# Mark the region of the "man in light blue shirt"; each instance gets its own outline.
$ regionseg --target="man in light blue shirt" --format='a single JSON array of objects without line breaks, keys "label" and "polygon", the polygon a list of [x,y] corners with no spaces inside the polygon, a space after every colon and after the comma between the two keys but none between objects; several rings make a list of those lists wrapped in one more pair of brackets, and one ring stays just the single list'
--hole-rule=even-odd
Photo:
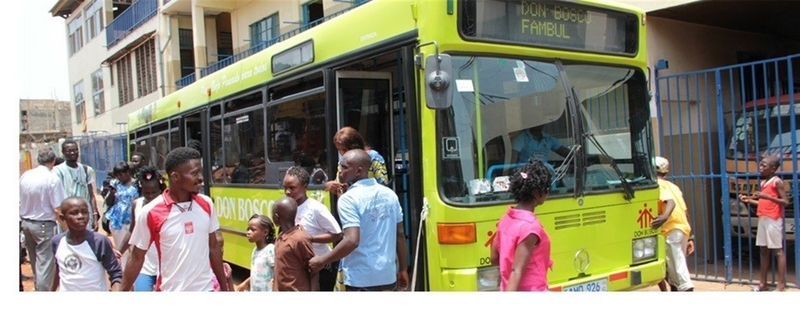
[{"label": "man in light blue shirt", "polygon": [[324,265],[341,259],[346,291],[390,291],[398,289],[404,290],[408,287],[407,257],[402,210],[396,194],[389,188],[380,184],[373,178],[366,178],[371,164],[369,155],[361,149],[354,149],[345,153],[341,162],[339,177],[342,182],[350,184],[348,190],[338,199],[338,213],[341,221],[344,237],[332,251],[322,256],[316,256],[308,262],[313,273],[321,270]]},{"label": "man in light blue shirt", "polygon": [[512,154],[511,163],[525,163],[532,159],[538,159],[546,164],[551,151],[565,157],[569,154],[570,150],[566,147],[556,138],[542,131],[543,125],[533,127],[528,130],[524,131],[512,139]]}]

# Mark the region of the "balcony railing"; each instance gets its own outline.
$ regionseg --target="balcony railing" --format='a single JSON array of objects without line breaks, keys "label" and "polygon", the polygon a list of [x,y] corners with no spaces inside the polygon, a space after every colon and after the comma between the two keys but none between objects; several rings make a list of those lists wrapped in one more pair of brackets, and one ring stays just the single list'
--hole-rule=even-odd
[{"label": "balcony railing", "polygon": [[176,82],[177,89],[187,86],[195,82],[196,80],[196,75],[194,72],[183,77],[177,81]]},{"label": "balcony railing", "polygon": [[135,2],[110,23],[106,29],[107,49],[117,44],[126,36],[145,22],[156,15],[158,8],[158,0],[139,0]]},{"label": "balcony railing", "polygon": [[[324,22],[341,15],[350,10],[368,1],[363,1],[352,6],[328,15],[324,17],[303,25],[300,27],[269,40],[258,44],[237,54],[227,57],[200,70],[200,79],[230,65],[253,55],[266,48],[277,43],[292,37]],[[189,85],[196,80],[195,74],[190,74],[176,81],[176,85],[178,89]]]}]

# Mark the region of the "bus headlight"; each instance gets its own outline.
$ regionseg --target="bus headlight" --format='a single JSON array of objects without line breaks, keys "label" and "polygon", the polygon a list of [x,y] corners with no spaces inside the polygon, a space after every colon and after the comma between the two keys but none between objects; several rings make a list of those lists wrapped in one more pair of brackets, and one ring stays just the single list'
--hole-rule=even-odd
[{"label": "bus headlight", "polygon": [[500,272],[498,266],[491,266],[487,267],[477,268],[477,281],[478,291],[498,291],[500,282]]},{"label": "bus headlight", "polygon": [[657,235],[655,236],[650,236],[633,240],[632,244],[633,260],[634,263],[640,262],[648,260],[655,258],[657,250]]}]

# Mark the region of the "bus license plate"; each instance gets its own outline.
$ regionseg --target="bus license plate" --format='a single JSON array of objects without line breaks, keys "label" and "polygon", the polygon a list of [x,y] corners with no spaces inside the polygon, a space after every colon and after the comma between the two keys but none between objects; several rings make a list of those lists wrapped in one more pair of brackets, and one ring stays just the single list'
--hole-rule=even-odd
[{"label": "bus license plate", "polygon": [[607,279],[600,279],[598,280],[584,283],[572,286],[566,287],[561,291],[566,291],[574,292],[603,292],[608,291],[607,284]]}]

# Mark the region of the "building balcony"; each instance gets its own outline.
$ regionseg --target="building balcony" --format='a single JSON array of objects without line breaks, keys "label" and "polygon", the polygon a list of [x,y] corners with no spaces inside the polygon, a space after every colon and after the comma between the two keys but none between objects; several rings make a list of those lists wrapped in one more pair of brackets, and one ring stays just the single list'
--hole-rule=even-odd
[{"label": "building balcony", "polygon": [[129,7],[110,23],[106,28],[106,35],[107,43],[106,47],[110,48],[118,43],[129,34],[147,21],[155,16],[158,11],[158,0],[138,0]]},{"label": "building balcony", "polygon": [[226,0],[224,1],[214,0],[159,0],[164,2],[160,12],[166,14],[192,14],[193,5],[203,8],[206,14],[211,15],[216,15],[223,12],[232,12],[253,2],[259,0]]},{"label": "building balcony", "polygon": [[193,73],[183,77],[175,82],[178,89],[187,86],[194,82],[198,79],[207,76],[232,64],[247,58],[277,43],[285,40],[314,27],[324,22],[339,16],[367,1],[365,1],[336,12],[324,17],[302,25],[298,28],[285,33],[270,40],[257,44],[246,50],[234,55],[229,56],[200,70],[200,76],[198,77]]},{"label": "building balcony", "polygon": [[189,85],[195,82],[196,80],[196,75],[194,72],[183,77],[177,81],[176,82],[177,89],[179,89]]}]

